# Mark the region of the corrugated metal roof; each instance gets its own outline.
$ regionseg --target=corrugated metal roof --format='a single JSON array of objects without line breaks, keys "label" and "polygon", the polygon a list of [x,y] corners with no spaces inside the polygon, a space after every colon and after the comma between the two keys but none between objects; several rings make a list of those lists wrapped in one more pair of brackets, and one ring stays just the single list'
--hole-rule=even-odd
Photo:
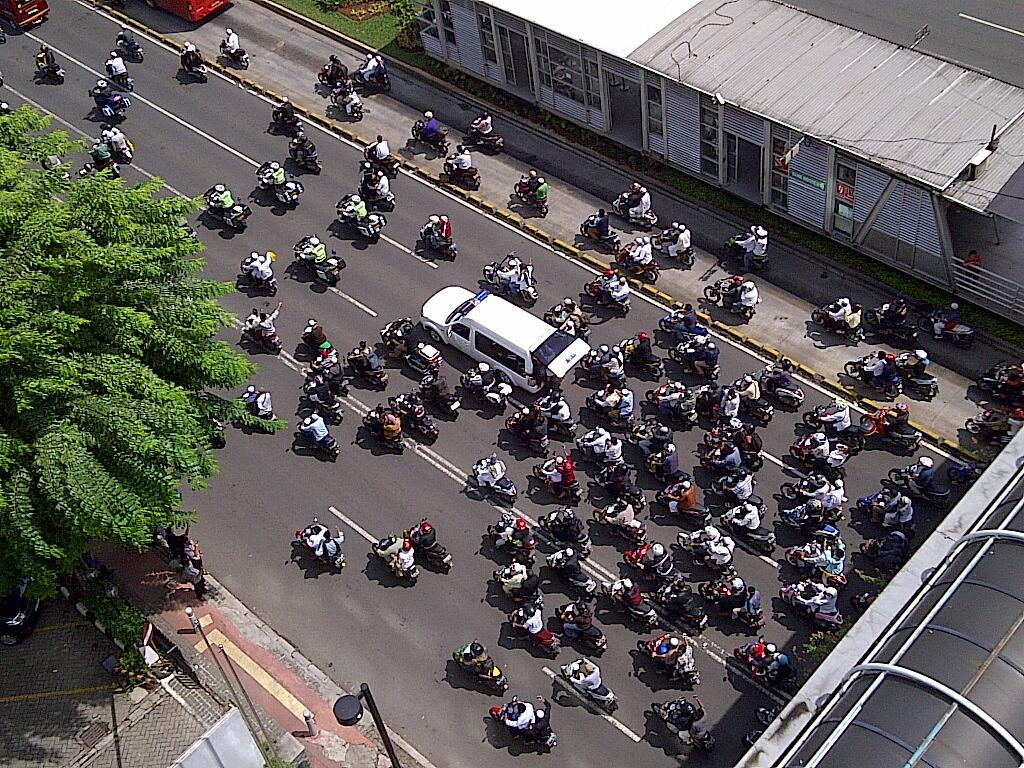
[{"label": "corrugated metal roof", "polygon": [[[1024,160],[1024,132],[1009,129],[976,182],[951,185],[971,158],[990,141],[993,125],[1002,130],[1024,112],[1023,89],[769,0],[735,0],[723,6],[720,0],[705,0],[682,14],[629,54],[627,59],[707,93],[720,93],[727,102],[822,140],[931,187],[945,191],[949,198],[983,211]],[[543,18],[530,19],[543,26]]]}]

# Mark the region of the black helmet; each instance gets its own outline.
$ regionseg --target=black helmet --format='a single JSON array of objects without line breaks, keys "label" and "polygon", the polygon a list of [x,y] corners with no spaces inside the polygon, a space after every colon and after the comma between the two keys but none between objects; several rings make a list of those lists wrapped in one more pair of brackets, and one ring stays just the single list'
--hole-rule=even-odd
[{"label": "black helmet", "polygon": [[484,651],[484,646],[478,641],[474,640],[469,647],[470,653],[475,656],[483,655]]}]

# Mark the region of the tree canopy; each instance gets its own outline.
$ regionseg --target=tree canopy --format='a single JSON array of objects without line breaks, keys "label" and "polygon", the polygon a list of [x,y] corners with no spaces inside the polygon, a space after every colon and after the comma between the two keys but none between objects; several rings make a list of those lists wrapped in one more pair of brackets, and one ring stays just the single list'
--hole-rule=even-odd
[{"label": "tree canopy", "polygon": [[190,516],[181,509],[182,482],[199,487],[218,470],[211,448],[218,422],[251,419],[239,403],[215,394],[242,385],[255,370],[250,360],[214,336],[233,319],[216,301],[232,286],[202,278],[201,244],[183,222],[197,202],[160,194],[160,181],[132,186],[103,174],[80,178],[66,167],[45,169],[46,157],[65,157],[83,148],[62,132],[49,132],[49,119],[26,107],[0,118],[0,525],[0,595],[22,576],[32,577],[35,591],[48,594],[94,540],[112,540],[137,549],[148,545],[157,529]]}]

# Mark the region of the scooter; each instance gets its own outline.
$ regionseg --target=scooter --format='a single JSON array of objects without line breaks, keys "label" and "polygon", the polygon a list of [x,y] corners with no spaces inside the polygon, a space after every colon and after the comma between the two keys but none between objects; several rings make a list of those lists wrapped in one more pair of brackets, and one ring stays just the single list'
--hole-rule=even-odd
[{"label": "scooter", "polygon": [[557,746],[557,737],[550,727],[548,716],[550,709],[549,703],[544,698],[538,698],[538,707],[544,714],[544,721],[535,723],[527,728],[522,729],[509,727],[504,719],[506,711],[520,703],[517,697],[513,697],[511,701],[503,707],[490,707],[489,716],[494,720],[505,725],[506,730],[513,739],[519,738],[526,744],[535,746],[539,749],[549,750]]},{"label": "scooter", "polygon": [[226,40],[222,40],[219,45],[219,52],[221,56],[225,58],[234,65],[246,70],[249,65],[249,56],[243,48],[238,48],[234,51],[229,51]]},{"label": "scooter", "polygon": [[464,138],[464,144],[481,150],[490,154],[498,154],[503,150],[504,144],[504,138],[492,129],[489,133],[485,134],[480,133],[470,126]]},{"label": "scooter", "polygon": [[619,234],[610,229],[607,235],[603,236],[598,236],[597,225],[598,214],[593,214],[584,221],[580,227],[580,234],[585,238],[591,240],[613,252],[618,252],[621,248],[621,239]]},{"label": "scooter", "polygon": [[521,268],[522,274],[520,281],[523,287],[515,287],[500,280],[497,276],[497,272],[509,257],[507,257],[500,262],[495,260],[483,267],[483,279],[499,293],[506,293],[517,298],[530,308],[535,305],[539,297],[533,272],[533,264],[523,264]]},{"label": "scooter", "polygon": [[950,488],[921,488],[911,481],[911,469],[913,465],[903,468],[893,468],[888,471],[888,482],[912,495],[925,501],[941,509],[948,507],[952,499]]},{"label": "scooter", "polygon": [[850,328],[844,321],[834,322],[829,314],[832,304],[814,309],[811,314],[811,322],[819,326],[832,333],[843,337],[850,342],[855,344],[864,340],[864,335],[863,323],[855,328]]},{"label": "scooter", "polygon": [[498,694],[504,694],[509,688],[507,677],[503,671],[489,656],[483,669],[473,666],[467,665],[463,659],[460,650],[452,652],[452,658],[463,671],[473,676],[473,679],[481,682],[489,689]]},{"label": "scooter", "polygon": [[589,662],[585,659],[580,659],[569,664],[560,667],[561,674],[573,689],[594,702],[610,713],[617,709],[618,703],[615,695],[612,690],[602,683],[597,688],[587,688],[575,680],[577,676],[581,677],[585,674],[582,670],[584,664]]},{"label": "scooter", "polygon": [[411,585],[416,584],[419,576],[419,567],[414,562],[408,569],[404,569],[396,562],[389,562],[384,555],[384,551],[393,546],[398,537],[394,534],[384,537],[372,545],[372,552],[384,562],[395,576],[408,580]]},{"label": "scooter", "polygon": [[448,177],[448,181],[467,188],[471,190],[478,190],[481,182],[481,175],[479,169],[475,166],[465,169],[455,168],[452,162],[452,157],[448,157],[445,161],[443,169],[444,174]]},{"label": "scooter", "polygon": [[[963,323],[958,323],[953,329],[943,330],[942,338],[950,339],[958,347],[962,349],[969,349],[973,345],[975,332],[973,328]],[[918,328],[922,331],[929,333],[933,333],[934,325],[942,310],[935,310],[919,318],[918,323]]]},{"label": "scooter", "polygon": [[827,613],[808,607],[797,601],[797,597],[807,589],[804,582],[786,585],[781,588],[779,594],[781,599],[786,603],[799,609],[803,615],[817,625],[827,629],[836,629],[842,626],[844,622],[844,618],[841,612]]},{"label": "scooter", "polygon": [[674,662],[670,668],[664,659],[669,647],[664,643],[666,635],[652,640],[639,640],[636,644],[637,650],[646,655],[665,671],[674,672],[681,678],[685,685],[692,687],[700,686],[701,678],[695,663],[688,667],[680,668],[679,662]]},{"label": "scooter", "polygon": [[513,191],[519,201],[524,204],[533,207],[541,218],[546,217],[549,210],[546,196],[543,198],[538,198],[529,188],[528,184],[529,178],[523,175],[514,186]]},{"label": "scooter", "polygon": [[610,599],[615,606],[626,611],[630,618],[637,622],[645,630],[653,629],[658,626],[658,616],[652,605],[646,600],[642,598],[635,604],[626,603],[612,591],[612,582],[601,582],[602,593]]},{"label": "scooter", "polygon": [[[344,541],[344,535],[339,531],[338,535],[325,541],[321,554],[316,557],[321,561],[329,564],[340,570],[347,565],[344,554],[340,546]],[[318,517],[314,517],[312,523],[304,529],[295,531],[295,539],[302,543],[305,550],[315,553],[306,543],[307,538],[315,533],[321,532],[330,538],[330,530],[319,522]]]},{"label": "scooter", "polygon": [[876,411],[872,413],[862,414],[860,421],[860,427],[866,437],[877,435],[891,443],[899,449],[908,453],[918,450],[923,439],[923,434],[918,430],[897,431],[889,429],[884,425],[884,416],[882,411]]},{"label": "scooter", "polygon": [[650,282],[652,284],[656,283],[660,275],[660,269],[656,261],[652,259],[649,263],[642,265],[637,265],[632,263],[629,258],[631,246],[627,246],[618,250],[615,257],[615,261],[620,267],[639,279]]},{"label": "scooter", "polygon": [[596,305],[607,306],[624,318],[628,314],[630,307],[630,299],[628,295],[620,300],[613,299],[601,288],[601,279],[597,278],[584,285],[584,293],[595,301]]},{"label": "scooter", "polygon": [[449,146],[447,139],[448,131],[442,127],[437,134],[432,137],[428,138],[423,135],[424,123],[422,120],[417,120],[413,125],[411,131],[412,142],[425,144],[429,147],[438,155],[447,157]]},{"label": "scooter", "polygon": [[[607,638],[597,625],[591,624],[570,637],[563,628],[563,633],[571,639],[577,639],[587,646],[590,652],[596,655],[602,654],[607,647]],[[588,609],[585,603],[585,597],[556,608],[555,615],[563,624],[575,622],[580,612]]]},{"label": "scooter", "polygon": [[644,230],[649,230],[656,226],[658,221],[658,217],[652,210],[640,215],[634,215],[629,212],[629,204],[630,192],[627,191],[620,194],[612,203],[612,208],[616,214],[625,219],[631,224],[635,225]]},{"label": "scooter", "polygon": [[513,481],[504,474],[504,466],[502,462],[500,476],[493,480],[487,467],[488,461],[486,457],[474,464],[473,469],[474,478],[478,487],[501,500],[513,504],[519,493]]}]

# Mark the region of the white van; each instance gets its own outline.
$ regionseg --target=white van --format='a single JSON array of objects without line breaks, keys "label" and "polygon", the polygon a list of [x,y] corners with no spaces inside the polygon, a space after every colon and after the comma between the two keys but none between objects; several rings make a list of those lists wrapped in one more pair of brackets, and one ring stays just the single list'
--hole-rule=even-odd
[{"label": "white van", "polygon": [[476,294],[462,287],[449,286],[435,293],[422,307],[420,322],[434,343],[447,343],[479,362],[486,362],[507,373],[514,384],[529,392],[537,392],[549,375],[561,379],[591,350],[586,342],[553,327],[539,318],[484,289]]}]

